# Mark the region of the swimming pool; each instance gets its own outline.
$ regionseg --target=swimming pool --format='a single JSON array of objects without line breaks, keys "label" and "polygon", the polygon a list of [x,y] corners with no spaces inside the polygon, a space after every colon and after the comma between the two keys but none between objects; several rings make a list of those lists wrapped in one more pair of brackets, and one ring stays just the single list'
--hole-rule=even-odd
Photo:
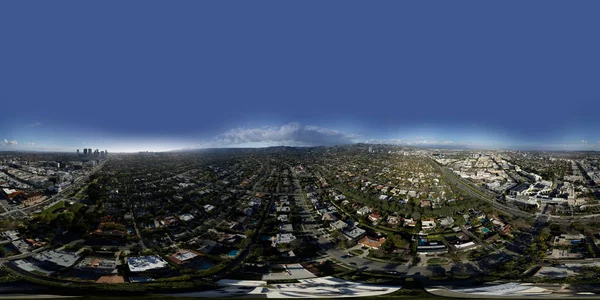
[{"label": "swimming pool", "polygon": [[229,257],[234,257],[238,255],[239,251],[240,250],[232,250],[226,255]]},{"label": "swimming pool", "polygon": [[481,231],[484,233],[491,233],[492,231],[485,227],[481,227]]}]

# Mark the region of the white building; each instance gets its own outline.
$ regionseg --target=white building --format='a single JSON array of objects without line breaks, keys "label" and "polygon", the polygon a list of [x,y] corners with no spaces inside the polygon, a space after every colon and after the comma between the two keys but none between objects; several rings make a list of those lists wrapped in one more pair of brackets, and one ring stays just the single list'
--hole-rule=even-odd
[{"label": "white building", "polygon": [[296,240],[296,238],[293,234],[289,233],[285,233],[281,234],[277,234],[274,238],[273,236],[272,246],[275,247],[280,244],[286,244]]},{"label": "white building", "polygon": [[215,209],[215,206],[208,204],[207,203],[204,207],[204,208],[206,212],[210,212]]},{"label": "white building", "polygon": [[147,271],[160,269],[168,267],[168,263],[163,259],[159,256],[141,256],[137,257],[131,257],[127,258],[127,262],[130,272],[143,272]]},{"label": "white building", "polygon": [[372,210],[369,207],[365,206],[363,207],[361,207],[357,212],[358,215],[363,216],[371,213]]}]

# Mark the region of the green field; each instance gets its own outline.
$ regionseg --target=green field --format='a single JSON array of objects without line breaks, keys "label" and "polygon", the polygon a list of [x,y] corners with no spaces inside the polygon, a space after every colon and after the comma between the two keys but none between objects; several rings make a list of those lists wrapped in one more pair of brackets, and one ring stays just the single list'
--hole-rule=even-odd
[{"label": "green field", "polygon": [[65,207],[65,202],[63,201],[59,201],[50,207],[44,210],[39,214],[42,215],[46,215],[50,216],[51,215],[57,210]]},{"label": "green field", "polygon": [[77,202],[75,203],[68,209],[74,213],[77,213],[80,209],[84,207],[85,206],[81,203]]},{"label": "green field", "polygon": [[448,260],[444,258],[429,258],[427,262],[428,265],[444,265],[448,264]]}]

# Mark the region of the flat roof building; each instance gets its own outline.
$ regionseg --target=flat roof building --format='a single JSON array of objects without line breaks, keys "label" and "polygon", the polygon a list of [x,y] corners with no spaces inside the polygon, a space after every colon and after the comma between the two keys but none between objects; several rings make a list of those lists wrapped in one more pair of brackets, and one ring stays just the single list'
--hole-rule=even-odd
[{"label": "flat roof building", "polygon": [[137,257],[131,257],[127,258],[127,262],[130,272],[141,272],[166,268],[168,267],[168,263],[163,259],[159,256],[141,256]]},{"label": "flat roof building", "polygon": [[52,250],[48,250],[37,254],[32,257],[39,262],[40,267],[49,270],[56,270],[73,266],[80,258],[81,256],[70,253],[60,251]]}]

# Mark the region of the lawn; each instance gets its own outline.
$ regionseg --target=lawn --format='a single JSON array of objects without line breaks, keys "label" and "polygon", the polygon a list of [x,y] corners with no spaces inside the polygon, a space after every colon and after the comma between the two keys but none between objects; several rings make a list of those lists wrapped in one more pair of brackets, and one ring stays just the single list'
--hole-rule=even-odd
[{"label": "lawn", "polygon": [[43,214],[52,213],[58,209],[63,208],[64,208],[65,204],[65,202],[63,201],[59,201],[50,207],[44,210],[41,214]]},{"label": "lawn", "polygon": [[82,208],[83,208],[84,205],[81,203],[77,202],[75,203],[68,209],[74,213],[76,213]]},{"label": "lawn", "polygon": [[430,258],[427,262],[428,265],[444,265],[448,264],[448,260],[444,258]]},{"label": "lawn", "polygon": [[356,255],[360,255],[359,256],[365,253],[364,252],[364,251],[360,249],[354,249],[350,251],[352,253]]},{"label": "lawn", "polygon": [[65,208],[65,201],[60,201],[44,210],[39,213],[39,217],[40,216],[47,220],[53,220],[56,216],[55,211]]}]

